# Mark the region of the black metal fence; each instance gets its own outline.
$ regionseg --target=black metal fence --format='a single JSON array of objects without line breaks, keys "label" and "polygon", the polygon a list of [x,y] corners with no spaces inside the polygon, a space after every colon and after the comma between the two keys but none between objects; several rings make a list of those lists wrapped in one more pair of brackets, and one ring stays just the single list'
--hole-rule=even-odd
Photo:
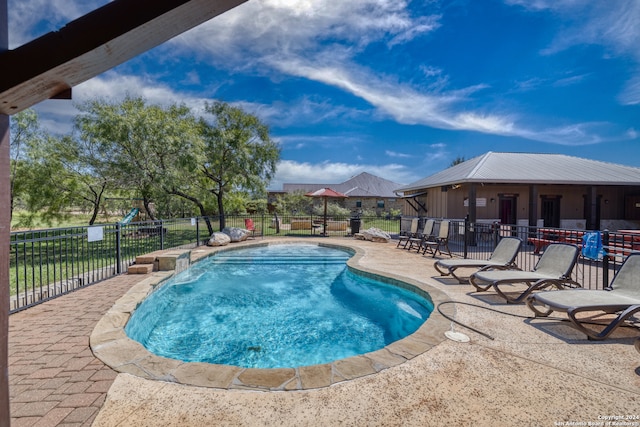
[{"label": "black metal fence", "polygon": [[[10,256],[10,313],[15,312],[39,303],[125,272],[137,257],[157,250],[194,247],[206,243],[212,231],[220,231],[220,219],[216,217],[199,217],[120,224],[108,224],[15,232],[11,233]],[[352,218],[332,217],[325,218],[316,216],[291,216],[277,217],[269,215],[227,216],[224,223],[228,227],[246,228],[245,220],[252,219],[258,236],[311,236],[325,233],[329,236],[349,236],[352,232],[352,226],[377,227],[391,233],[399,233],[400,220],[376,217],[360,218],[355,223]]]},{"label": "black metal fence", "polygon": [[132,264],[137,256],[157,250],[168,248],[196,246],[205,235],[201,229],[203,221],[198,218],[119,224],[111,224],[15,232],[11,233],[10,254],[10,312],[14,312],[38,303],[125,272],[128,265]]},{"label": "black metal fence", "polygon": [[[10,258],[10,312],[14,312],[125,272],[137,256],[164,249],[196,247],[207,242],[211,231],[220,230],[220,219],[213,216],[122,224],[106,224],[89,227],[75,227],[15,232],[11,233]],[[546,245],[557,240],[580,244],[581,231],[517,226],[500,224],[470,223],[464,220],[450,220],[449,247],[455,256],[474,258],[485,258],[489,256],[502,236],[512,235],[520,237],[524,243],[517,262],[519,267],[526,270],[533,269]],[[386,232],[395,237],[408,228],[409,218],[365,217],[281,216],[270,215],[226,216],[225,223],[227,227],[246,228],[246,220],[251,219],[255,227],[255,236],[325,236],[344,237],[374,227]],[[587,288],[602,289],[609,284],[625,255],[640,248],[640,235],[626,235],[604,231],[602,235],[606,255],[600,260],[591,260],[581,256],[574,272],[574,279]],[[419,227],[421,230],[426,218],[421,218]],[[436,220],[435,234],[442,220]]]}]

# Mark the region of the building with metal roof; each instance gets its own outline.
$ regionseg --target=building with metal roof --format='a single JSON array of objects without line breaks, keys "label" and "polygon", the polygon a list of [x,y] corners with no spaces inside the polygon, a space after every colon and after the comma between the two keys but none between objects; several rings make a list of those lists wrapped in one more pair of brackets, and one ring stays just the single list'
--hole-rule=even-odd
[{"label": "building with metal roof", "polygon": [[283,192],[287,193],[300,192],[310,192],[327,187],[342,193],[349,197],[339,203],[353,211],[366,210],[374,210],[378,215],[392,210],[400,210],[403,203],[398,197],[395,191],[401,184],[376,176],[366,172],[363,172],[342,183],[325,183],[303,184],[287,183],[283,184]]},{"label": "building with metal roof", "polygon": [[395,189],[404,195],[403,215],[462,218],[468,215],[471,221],[497,221],[508,224],[586,229],[599,229],[640,228],[640,168],[609,163],[559,154],[513,153],[489,152],[407,185]]}]

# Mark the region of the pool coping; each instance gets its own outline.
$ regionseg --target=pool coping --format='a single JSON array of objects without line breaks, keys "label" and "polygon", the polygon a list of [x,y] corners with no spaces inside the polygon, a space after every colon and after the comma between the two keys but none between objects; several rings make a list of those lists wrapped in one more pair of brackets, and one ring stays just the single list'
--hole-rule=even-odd
[{"label": "pool coping", "polygon": [[[90,337],[90,346],[95,356],[116,371],[131,374],[145,379],[170,382],[193,386],[226,389],[265,391],[290,391],[323,388],[342,382],[375,374],[380,371],[400,365],[429,350],[445,340],[444,332],[450,328],[450,322],[435,309],[439,304],[450,299],[444,292],[429,285],[403,276],[366,267],[360,264],[360,260],[366,256],[366,251],[345,241],[341,243],[309,241],[310,244],[351,250],[355,253],[347,262],[348,268],[415,292],[431,300],[435,308],[427,321],[414,333],[379,350],[323,364],[289,368],[258,369],[197,362],[184,362],[155,355],[127,336],[124,328],[135,309],[156,287],[174,275],[173,270],[150,273],[148,277],[135,285],[117,301],[96,325]],[[300,243],[300,239],[277,239],[279,240],[245,242],[224,247],[203,247],[189,250],[190,262],[196,262],[221,251],[232,250],[242,247],[281,244]]]}]

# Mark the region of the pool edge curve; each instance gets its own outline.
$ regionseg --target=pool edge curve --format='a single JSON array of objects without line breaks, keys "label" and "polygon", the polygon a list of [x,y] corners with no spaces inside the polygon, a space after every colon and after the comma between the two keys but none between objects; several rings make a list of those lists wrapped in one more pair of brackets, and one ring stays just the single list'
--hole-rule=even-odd
[{"label": "pool edge curve", "polygon": [[[127,336],[123,330],[135,308],[159,285],[174,275],[173,271],[151,273],[122,296],[100,320],[96,325],[90,337],[90,346],[95,356],[108,366],[120,373],[126,373],[150,380],[173,382],[185,385],[234,390],[279,391],[307,390],[321,388],[367,376],[402,364],[427,351],[446,339],[443,333],[450,328],[450,322],[434,309],[429,317],[415,333],[375,351],[323,364],[289,368],[258,369],[197,362],[184,362],[155,355]],[[380,278],[387,282],[414,291],[431,300],[435,308],[440,303],[449,299],[445,293],[427,284],[394,273],[384,272],[361,265],[360,260],[366,256],[366,250],[347,242],[304,241],[309,243],[351,251],[353,255],[347,262],[348,267],[360,273]],[[242,247],[275,244],[300,243],[300,239],[283,238],[270,240],[246,242],[230,247],[204,247],[191,250],[192,262],[199,261],[218,252]]]}]

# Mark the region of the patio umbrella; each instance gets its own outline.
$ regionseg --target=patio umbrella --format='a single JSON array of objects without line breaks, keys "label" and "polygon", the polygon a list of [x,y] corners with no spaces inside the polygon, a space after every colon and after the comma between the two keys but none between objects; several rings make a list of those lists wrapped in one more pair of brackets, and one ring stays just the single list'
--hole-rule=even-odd
[{"label": "patio umbrella", "polygon": [[312,197],[322,197],[324,200],[324,212],[323,231],[323,235],[327,236],[326,235],[327,215],[327,198],[348,198],[345,194],[338,192],[330,188],[321,188],[321,189],[311,192],[305,194],[305,196]]}]

